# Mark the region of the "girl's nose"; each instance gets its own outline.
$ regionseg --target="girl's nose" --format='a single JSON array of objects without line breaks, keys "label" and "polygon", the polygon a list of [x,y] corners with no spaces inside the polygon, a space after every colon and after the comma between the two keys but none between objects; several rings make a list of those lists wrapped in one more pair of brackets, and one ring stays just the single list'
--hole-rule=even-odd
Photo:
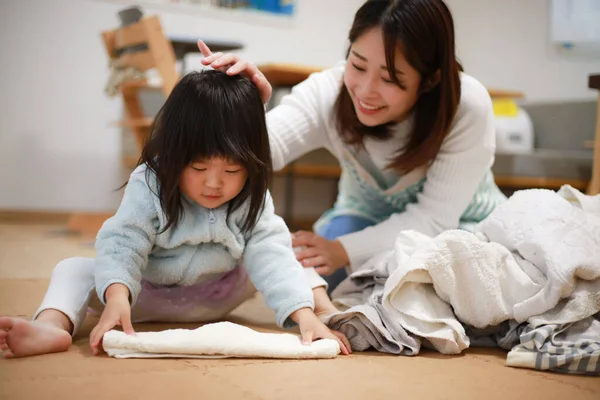
[{"label": "girl's nose", "polygon": [[205,183],[207,187],[213,188],[217,188],[221,186],[221,180],[218,174],[214,173],[209,173],[206,179]]}]

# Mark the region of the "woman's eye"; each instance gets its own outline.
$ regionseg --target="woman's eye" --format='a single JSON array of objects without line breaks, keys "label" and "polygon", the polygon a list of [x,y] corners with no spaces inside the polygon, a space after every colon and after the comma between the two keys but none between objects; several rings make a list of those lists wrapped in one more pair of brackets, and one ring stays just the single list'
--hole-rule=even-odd
[{"label": "woman's eye", "polygon": [[365,69],[360,67],[353,63],[352,62],[353,67],[357,70],[363,72],[365,71]]},{"label": "woman's eye", "polygon": [[382,81],[387,84],[396,86],[403,90],[407,90],[406,87],[406,86],[402,81],[398,82],[396,82],[390,79],[386,78],[382,78]]}]

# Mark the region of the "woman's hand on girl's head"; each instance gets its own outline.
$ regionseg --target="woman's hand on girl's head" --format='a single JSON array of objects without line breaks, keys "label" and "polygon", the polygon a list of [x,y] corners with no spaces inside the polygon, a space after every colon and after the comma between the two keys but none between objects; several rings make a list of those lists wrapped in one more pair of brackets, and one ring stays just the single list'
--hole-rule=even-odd
[{"label": "woman's hand on girl's head", "polygon": [[297,260],[301,262],[304,267],[314,267],[319,274],[327,276],[332,274],[337,270],[349,264],[349,258],[342,244],[338,240],[332,241],[308,231],[298,231],[292,235],[292,243],[293,247],[305,247],[296,253]]},{"label": "woman's hand on girl's head", "polygon": [[198,47],[204,57],[201,61],[203,65],[212,67],[214,69],[222,71],[230,75],[234,75],[239,74],[252,80],[259,90],[262,99],[265,104],[269,101],[272,93],[272,87],[262,72],[257,68],[255,64],[240,59],[237,55],[230,53],[225,54],[221,52],[212,53],[208,46],[201,40],[198,40]]}]

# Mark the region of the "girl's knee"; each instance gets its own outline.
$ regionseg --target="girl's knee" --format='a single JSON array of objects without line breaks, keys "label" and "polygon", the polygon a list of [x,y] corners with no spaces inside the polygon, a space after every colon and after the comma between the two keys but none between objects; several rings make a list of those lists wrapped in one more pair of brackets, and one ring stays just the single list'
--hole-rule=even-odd
[{"label": "girl's knee", "polygon": [[75,257],[61,260],[55,267],[53,271],[52,276],[63,276],[63,275],[88,277],[89,276],[93,277],[94,273],[94,267],[95,261],[93,258],[79,257]]}]

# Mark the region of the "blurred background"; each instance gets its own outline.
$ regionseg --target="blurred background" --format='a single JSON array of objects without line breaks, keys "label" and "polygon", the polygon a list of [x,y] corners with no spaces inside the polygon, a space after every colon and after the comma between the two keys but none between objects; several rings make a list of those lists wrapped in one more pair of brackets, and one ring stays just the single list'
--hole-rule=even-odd
[{"label": "blurred background", "polygon": [[[122,193],[117,191],[130,169],[125,159],[136,155],[135,128],[114,123],[125,118],[127,105],[121,95],[110,96],[105,89],[111,75],[109,59],[102,33],[123,26],[118,13],[131,6],[139,6],[145,16],[158,16],[163,33],[174,49],[176,74],[200,68],[201,56],[194,47],[199,37],[215,47],[234,52],[274,74],[276,92],[270,107],[275,105],[291,84],[312,71],[331,66],[343,58],[347,47],[346,36],[354,14],[364,0],[259,0],[255,1],[191,0],[148,0],[135,2],[115,0],[1,0],[0,11],[0,217],[55,214],[67,217],[79,213],[111,213],[118,205]],[[590,87],[591,77],[600,73],[600,0],[446,0],[455,18],[458,54],[467,72],[499,95],[494,98],[498,133],[498,153],[494,170],[504,191],[535,186],[557,189],[563,182],[585,189],[591,177],[596,126],[598,91]],[[329,155],[319,151],[298,161],[295,175],[292,170],[279,174],[272,188],[278,210],[293,227],[306,227],[334,202],[336,190],[336,165]],[[141,90],[139,103],[150,120],[164,99],[164,92]],[[150,68],[146,77],[160,86],[161,72]]]}]

